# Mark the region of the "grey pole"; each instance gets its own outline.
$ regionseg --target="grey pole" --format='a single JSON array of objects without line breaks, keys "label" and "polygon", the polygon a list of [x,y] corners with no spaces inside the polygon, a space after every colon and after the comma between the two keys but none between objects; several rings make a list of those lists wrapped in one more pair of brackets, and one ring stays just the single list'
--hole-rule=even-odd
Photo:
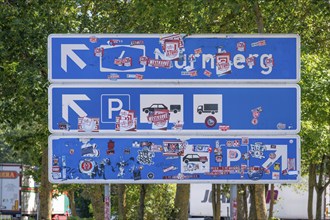
[{"label": "grey pole", "polygon": [[106,220],[110,220],[111,218],[111,184],[105,184],[104,187],[104,219]]},{"label": "grey pole", "polygon": [[230,220],[237,220],[237,186],[236,184],[232,184],[230,187]]}]

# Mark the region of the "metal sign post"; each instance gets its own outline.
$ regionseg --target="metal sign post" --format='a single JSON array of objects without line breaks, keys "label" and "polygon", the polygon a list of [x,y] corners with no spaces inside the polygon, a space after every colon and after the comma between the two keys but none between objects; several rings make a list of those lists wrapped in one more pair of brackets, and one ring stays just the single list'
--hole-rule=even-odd
[{"label": "metal sign post", "polygon": [[105,184],[104,187],[104,215],[105,213],[104,218],[106,220],[110,220],[111,218],[111,184]]}]

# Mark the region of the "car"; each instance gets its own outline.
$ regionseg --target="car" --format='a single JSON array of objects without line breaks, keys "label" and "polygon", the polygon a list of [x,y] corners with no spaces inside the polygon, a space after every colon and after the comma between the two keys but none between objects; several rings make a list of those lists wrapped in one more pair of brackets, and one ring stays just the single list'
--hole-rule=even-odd
[{"label": "car", "polygon": [[153,104],[149,107],[146,107],[141,110],[146,113],[146,114],[150,112],[154,112],[156,110],[168,110],[168,107],[166,105],[162,104]]},{"label": "car", "polygon": [[200,162],[204,163],[208,161],[208,160],[206,156],[201,156],[197,154],[188,154],[183,157],[183,162],[187,163],[192,162]]}]

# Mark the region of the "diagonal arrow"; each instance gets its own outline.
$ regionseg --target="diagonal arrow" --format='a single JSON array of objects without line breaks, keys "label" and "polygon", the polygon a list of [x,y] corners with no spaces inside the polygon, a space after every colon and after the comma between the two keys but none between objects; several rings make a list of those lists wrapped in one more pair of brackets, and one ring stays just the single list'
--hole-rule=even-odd
[{"label": "diagonal arrow", "polygon": [[287,169],[287,145],[276,145],[276,148],[272,148],[271,145],[265,145],[267,151],[271,151],[273,150],[276,155],[274,159],[268,158],[268,160],[264,162],[265,163],[261,166],[267,169],[271,166],[281,157],[282,157],[281,166],[282,171],[286,169]]},{"label": "diagonal arrow", "polygon": [[72,50],[89,50],[89,48],[84,44],[61,44],[61,67],[66,73],[67,71],[67,61],[68,57],[71,58],[82,70],[86,65],[86,63]]},{"label": "diagonal arrow", "polygon": [[69,107],[74,111],[81,117],[83,117],[87,116],[87,113],[80,108],[76,103],[75,100],[89,100],[91,99],[87,96],[82,94],[71,94],[69,95],[62,95],[62,116],[65,121],[68,122],[68,111]]}]

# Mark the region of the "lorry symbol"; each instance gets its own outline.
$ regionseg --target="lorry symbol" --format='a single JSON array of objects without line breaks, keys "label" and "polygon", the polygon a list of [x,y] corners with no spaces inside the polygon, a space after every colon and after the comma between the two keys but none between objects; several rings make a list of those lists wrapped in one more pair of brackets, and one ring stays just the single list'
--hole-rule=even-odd
[{"label": "lorry symbol", "polygon": [[[146,113],[146,114],[150,112],[154,112],[156,110],[168,110],[168,107],[166,105],[162,104],[153,104],[149,107],[146,107],[141,110]],[[181,110],[181,105],[170,105],[170,109],[169,110],[174,113],[180,112]]]},{"label": "lorry symbol", "polygon": [[218,104],[202,104],[204,105],[200,105],[197,107],[197,111],[199,114],[206,113],[210,113],[214,114],[218,112]]}]

